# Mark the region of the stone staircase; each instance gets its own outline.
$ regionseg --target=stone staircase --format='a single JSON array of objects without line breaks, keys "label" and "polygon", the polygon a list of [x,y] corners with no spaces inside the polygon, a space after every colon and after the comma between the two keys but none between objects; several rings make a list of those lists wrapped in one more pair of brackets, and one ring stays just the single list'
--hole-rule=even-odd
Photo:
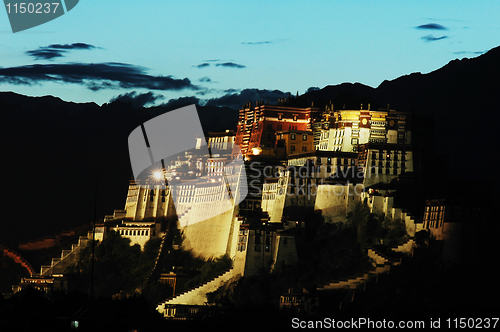
[{"label": "stone staircase", "polygon": [[56,258],[52,258],[51,265],[42,265],[39,274],[33,276],[48,276],[60,274],[64,274],[64,273],[68,267],[76,263],[78,259],[78,255],[82,249],[84,249],[92,240],[93,234],[90,230],[86,236],[80,236],[77,244],[72,244],[72,248],[68,250],[62,250],[61,256]]},{"label": "stone staircase", "polygon": [[202,284],[192,288],[172,298],[158,304],[157,311],[164,315],[166,315],[165,307],[168,305],[204,305],[207,301],[207,294],[216,290],[220,287],[227,281],[233,277],[233,267],[225,272],[218,275],[217,277]]},{"label": "stone staircase", "polygon": [[146,279],[146,285],[150,283],[154,274],[157,269],[160,258],[163,253],[163,250],[167,236],[167,233],[166,233],[164,234],[163,234],[159,248],[158,253],[155,259],[154,265],[152,269],[149,273],[147,278]]},{"label": "stone staircase", "polygon": [[401,245],[395,246],[390,249],[395,252],[406,253],[412,255],[413,255],[413,251],[416,245],[415,240],[414,238],[410,238],[408,241]]},{"label": "stone staircase", "polygon": [[387,251],[383,252],[375,248],[368,248],[367,253],[368,255],[373,261],[371,270],[362,272],[350,277],[332,281],[330,283],[318,286],[316,290],[332,290],[349,289],[353,290],[361,287],[365,287],[367,282],[376,277],[377,281],[380,274],[386,274],[390,272],[392,266],[401,266],[402,258],[413,253],[413,249],[415,246],[415,242],[413,238],[411,238],[403,244],[391,247]]},{"label": "stone staircase", "polygon": [[343,279],[335,280],[327,284],[321,285],[316,289],[319,291],[337,291],[341,297],[339,300],[339,310],[354,301],[355,295],[356,292],[366,290],[367,283],[373,281],[378,283],[380,275],[388,275],[391,270],[391,266],[397,266],[401,265],[403,257],[413,256],[413,250],[415,246],[414,238],[411,238],[405,243],[388,248],[383,252],[376,248],[369,248],[367,251],[368,256],[373,260],[372,264],[373,268],[371,270],[363,272],[351,277]]}]

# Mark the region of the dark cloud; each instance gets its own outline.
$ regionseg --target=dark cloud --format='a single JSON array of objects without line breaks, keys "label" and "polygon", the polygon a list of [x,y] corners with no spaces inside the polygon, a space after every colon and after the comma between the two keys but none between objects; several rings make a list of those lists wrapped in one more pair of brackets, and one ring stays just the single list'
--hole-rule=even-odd
[{"label": "dark cloud", "polygon": [[198,80],[201,82],[203,82],[208,83],[213,81],[208,77],[203,77]]},{"label": "dark cloud", "polygon": [[54,44],[50,45],[47,47],[45,48],[52,49],[58,49],[73,50],[77,49],[78,50],[86,50],[95,49],[96,47],[92,45],[84,43],[74,43],[72,44]]},{"label": "dark cloud", "polygon": [[430,42],[439,40],[444,39],[449,37],[447,36],[435,37],[431,35],[429,35],[421,37],[421,39],[427,42]]},{"label": "dark cloud", "polygon": [[258,42],[242,42],[242,44],[249,45],[255,45],[270,44],[274,42],[272,41],[262,41]]},{"label": "dark cloud", "polygon": [[235,109],[239,109],[246,103],[250,102],[263,100],[264,101],[269,101],[271,104],[276,103],[279,98],[283,98],[285,95],[285,93],[279,90],[269,90],[249,89],[245,89],[238,93],[229,93],[223,96],[217,98],[213,98],[208,100],[205,105],[208,106],[226,106]]},{"label": "dark cloud", "polygon": [[195,104],[199,105],[200,101],[200,99],[194,96],[188,96],[186,97],[182,97],[175,99],[170,99],[167,103],[163,103],[161,106],[169,108],[177,108],[193,104]]},{"label": "dark cloud", "polygon": [[153,76],[146,74],[145,68],[122,63],[100,63],[96,64],[78,63],[70,63],[66,64],[39,64],[6,68],[0,68],[0,83],[8,83],[18,85],[31,85],[48,82],[81,84],[94,91],[105,89],[126,88],[130,89],[141,88],[152,90],[174,90],[187,89],[198,90],[199,88],[191,83],[188,78],[180,79],[175,79],[170,76]]},{"label": "dark cloud", "polygon": [[439,24],[435,23],[428,23],[430,24],[426,24],[415,27],[416,29],[429,30],[445,30],[449,29]]},{"label": "dark cloud", "polygon": [[82,43],[75,43],[71,44],[53,44],[46,47],[41,47],[35,50],[31,50],[24,52],[34,58],[34,60],[52,60],[52,59],[65,56],[65,53],[71,50],[89,50],[97,48],[93,45]]},{"label": "dark cloud", "polygon": [[210,66],[210,64],[206,62],[201,64],[200,64],[194,67],[200,68],[204,68]]},{"label": "dark cloud", "polygon": [[164,99],[164,96],[152,93],[153,92],[139,93],[135,91],[131,91],[133,92],[121,94],[111,99],[110,102],[113,102],[118,100],[124,102],[129,102],[132,107],[141,107],[150,106],[158,100]]},{"label": "dark cloud", "polygon": [[24,52],[30,56],[34,57],[34,60],[50,60],[54,58],[63,57],[63,53],[67,52],[65,50],[47,49],[39,49],[37,50],[31,50]]},{"label": "dark cloud", "polygon": [[319,90],[321,89],[318,87],[309,87],[306,92],[306,93]]},{"label": "dark cloud", "polygon": [[477,55],[486,53],[486,51],[478,51],[474,52],[470,51],[461,51],[457,52],[453,52],[453,54],[470,54]]},{"label": "dark cloud", "polygon": [[224,67],[235,68],[241,69],[242,68],[246,68],[246,66],[239,64],[237,64],[233,62],[227,62],[223,63],[219,63],[215,65]]}]

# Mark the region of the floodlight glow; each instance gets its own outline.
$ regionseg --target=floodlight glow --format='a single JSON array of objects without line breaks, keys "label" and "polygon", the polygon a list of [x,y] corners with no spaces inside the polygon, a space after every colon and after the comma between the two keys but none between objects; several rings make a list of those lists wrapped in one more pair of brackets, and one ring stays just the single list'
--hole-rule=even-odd
[{"label": "floodlight glow", "polygon": [[253,148],[252,151],[253,155],[258,155],[262,153],[262,150],[259,146],[258,148]]},{"label": "floodlight glow", "polygon": [[154,171],[153,174],[154,179],[159,180],[161,180],[163,176],[161,175],[163,175],[162,172],[158,171]]}]

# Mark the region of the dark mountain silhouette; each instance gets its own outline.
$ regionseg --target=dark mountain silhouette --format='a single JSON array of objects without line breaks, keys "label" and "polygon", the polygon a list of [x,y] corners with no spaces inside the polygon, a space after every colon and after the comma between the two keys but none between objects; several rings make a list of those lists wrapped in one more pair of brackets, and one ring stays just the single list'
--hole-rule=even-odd
[{"label": "dark mountain silhouette", "polygon": [[[100,107],[93,103],[78,104],[64,101],[54,97],[28,97],[9,92],[0,92],[0,99],[3,151],[2,231],[0,237],[0,242],[9,243],[52,235],[63,230],[90,223],[93,219],[97,177],[97,219],[124,207],[128,183],[132,175],[128,153],[127,139],[130,132],[140,124],[169,110],[163,107],[137,108],[118,100]],[[427,74],[415,73],[382,83],[379,87],[373,88],[357,83],[346,83],[312,91],[289,100],[289,105],[323,107],[331,101],[336,108],[368,108],[386,108],[389,103],[391,109],[414,111],[416,134],[420,142],[419,150],[435,142],[438,154],[429,153],[426,162],[432,172],[438,173],[440,161],[448,160],[454,177],[476,180],[490,180],[493,188],[499,183],[500,158],[496,157],[498,135],[495,129],[500,118],[499,84],[496,80],[500,73],[500,48],[496,48],[476,58],[452,61],[440,69]],[[236,109],[214,107],[198,107],[200,119],[205,130],[216,131],[235,129],[238,116]],[[435,134],[431,129],[435,126]]]},{"label": "dark mountain silhouette", "polygon": [[320,90],[309,92],[299,97],[297,101],[309,106],[313,101],[316,106],[322,106],[331,101],[336,108],[342,108],[345,103],[347,108],[359,108],[362,103],[365,109],[370,102],[372,108],[386,108],[389,103],[391,109],[412,111],[415,115],[428,117],[435,125],[435,142],[438,155],[448,158],[451,174],[456,178],[494,181],[499,184],[500,177],[496,172],[500,167],[500,159],[495,156],[500,137],[496,128],[500,120],[500,84],[497,79],[500,75],[500,46],[476,58],[451,61],[442,68],[426,74],[414,73],[381,83],[379,87],[373,88],[357,83],[328,86]]}]

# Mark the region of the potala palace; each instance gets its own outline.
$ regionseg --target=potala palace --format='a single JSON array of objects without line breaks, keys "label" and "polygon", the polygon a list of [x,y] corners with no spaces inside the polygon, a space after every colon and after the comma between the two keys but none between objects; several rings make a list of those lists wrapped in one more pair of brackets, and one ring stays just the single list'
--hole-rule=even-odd
[{"label": "potala palace", "polygon": [[[426,229],[436,238],[444,240],[454,229],[445,216],[446,201],[429,201],[426,207],[424,220],[416,221],[414,216],[403,206],[397,205],[391,192],[391,183],[411,181],[418,155],[414,152],[412,138],[412,114],[408,112],[385,109],[371,109],[369,105],[362,105],[357,109],[337,109],[328,104],[324,109],[290,107],[284,104],[272,105],[259,102],[245,105],[239,112],[237,127],[224,132],[210,133],[202,141],[192,142],[193,148],[184,152],[159,169],[152,170],[149,178],[131,181],[123,210],[116,210],[95,227],[95,231],[53,260],[51,266],[43,266],[40,272],[22,282],[27,283],[42,279],[51,282],[63,278],[65,268],[74,262],[80,249],[92,239],[102,241],[111,230],[143,247],[150,238],[165,238],[167,232],[160,222],[166,218],[176,218],[183,237],[182,247],[197,256],[207,259],[227,254],[233,260],[233,267],[218,277],[200,286],[159,303],[156,309],[169,319],[178,316],[180,307],[189,307],[193,310],[207,302],[206,294],[213,291],[232,278],[255,275],[262,269],[273,273],[297,261],[296,232],[307,224],[307,216],[296,211],[308,211],[330,223],[343,223],[359,202],[366,204],[371,212],[404,221],[410,240],[394,250],[410,254],[414,245],[413,238],[418,231]],[[387,260],[372,250],[369,254],[379,272],[386,268]],[[363,278],[344,282],[343,286],[359,285]]]}]

